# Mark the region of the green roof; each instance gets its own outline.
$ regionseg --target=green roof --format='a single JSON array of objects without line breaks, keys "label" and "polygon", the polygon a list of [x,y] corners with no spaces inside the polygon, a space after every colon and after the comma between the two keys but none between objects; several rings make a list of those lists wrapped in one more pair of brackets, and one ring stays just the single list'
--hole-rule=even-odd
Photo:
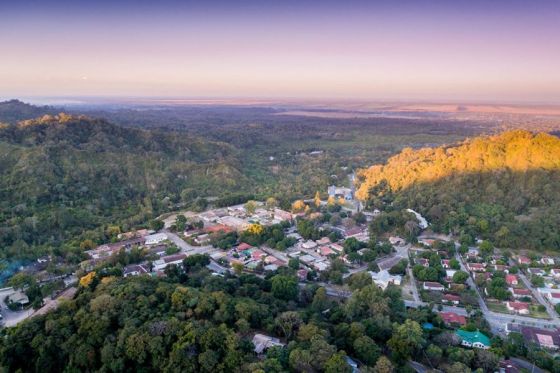
[{"label": "green roof", "polygon": [[488,337],[479,331],[471,332],[460,329],[456,331],[456,333],[461,339],[466,341],[472,344],[478,342],[486,346],[490,346],[490,341],[489,337]]}]

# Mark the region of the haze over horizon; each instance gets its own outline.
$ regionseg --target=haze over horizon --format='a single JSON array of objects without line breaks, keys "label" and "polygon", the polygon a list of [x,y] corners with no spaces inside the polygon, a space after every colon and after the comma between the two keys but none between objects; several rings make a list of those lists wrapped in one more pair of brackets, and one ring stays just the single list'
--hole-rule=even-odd
[{"label": "haze over horizon", "polygon": [[446,2],[442,1],[356,2],[349,4],[286,1],[281,4],[249,1],[234,4],[224,1],[195,2],[99,1],[24,1],[0,5],[0,45],[2,49],[2,68],[0,72],[0,97],[65,97],[86,96],[141,97],[320,98],[344,99],[533,102],[560,103],[560,30],[560,4],[553,2],[493,1]]}]

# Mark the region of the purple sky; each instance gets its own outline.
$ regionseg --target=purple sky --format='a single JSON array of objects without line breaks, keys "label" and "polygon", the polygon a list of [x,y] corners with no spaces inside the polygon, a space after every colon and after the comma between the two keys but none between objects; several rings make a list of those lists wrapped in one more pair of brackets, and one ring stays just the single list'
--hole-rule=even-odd
[{"label": "purple sky", "polygon": [[269,4],[265,1],[254,2],[212,1],[191,2],[181,1],[26,1],[0,2],[0,97],[56,96],[158,96],[181,97],[267,97],[466,100],[516,101],[560,103],[560,2],[534,1],[385,1],[381,2],[279,1]]}]

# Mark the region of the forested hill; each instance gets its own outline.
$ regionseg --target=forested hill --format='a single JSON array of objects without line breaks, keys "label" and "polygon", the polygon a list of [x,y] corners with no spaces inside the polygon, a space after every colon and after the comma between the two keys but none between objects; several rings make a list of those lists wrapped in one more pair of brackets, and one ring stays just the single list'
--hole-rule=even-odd
[{"label": "forested hill", "polygon": [[492,240],[496,245],[504,247],[523,247],[541,249],[560,249],[560,233],[557,228],[560,222],[560,138],[544,133],[533,134],[527,131],[511,131],[494,136],[473,138],[457,145],[416,150],[405,149],[399,154],[389,159],[385,165],[376,165],[358,172],[360,184],[357,194],[361,198],[369,201],[370,205],[384,206],[393,203],[393,207],[409,207],[417,209],[428,217],[436,230],[464,233],[465,240],[479,236]]},{"label": "forested hill", "polygon": [[36,247],[56,247],[70,237],[82,238],[89,235],[95,240],[101,239],[107,224],[123,223],[124,227],[144,222],[173,204],[181,202],[192,203],[198,195],[207,195],[242,185],[245,180],[235,166],[238,162],[235,149],[224,143],[213,142],[182,134],[121,128],[100,119],[60,114],[54,116],[50,115],[0,127],[0,227],[0,256],[31,257],[37,254]]},{"label": "forested hill", "polygon": [[37,106],[25,103],[16,99],[0,102],[0,123],[5,123],[14,124],[22,120],[38,117],[48,114],[56,114],[57,112],[55,108],[48,106]]}]

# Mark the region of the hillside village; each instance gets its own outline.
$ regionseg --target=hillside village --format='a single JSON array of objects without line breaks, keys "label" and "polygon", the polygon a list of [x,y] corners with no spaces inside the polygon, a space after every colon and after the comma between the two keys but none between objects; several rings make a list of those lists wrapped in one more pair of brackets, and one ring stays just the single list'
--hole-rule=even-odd
[{"label": "hillside village", "polygon": [[[116,241],[100,245],[85,252],[89,258],[80,264],[79,277],[97,270],[126,256],[131,263],[120,267],[122,276],[167,276],[181,269],[188,257],[206,257],[208,269],[218,276],[244,272],[265,276],[292,270],[302,284],[316,283],[326,288],[330,296],[344,298],[350,295],[347,285],[354,275],[365,274],[382,289],[392,286],[400,288],[407,307],[432,309],[438,314],[443,327],[455,331],[463,346],[475,348],[490,349],[490,336],[477,328],[486,325],[489,333],[504,336],[512,332],[520,333],[527,343],[533,343],[552,352],[560,348],[560,320],[557,312],[560,302],[560,261],[556,257],[514,254],[497,250],[480,239],[475,246],[462,245],[451,237],[431,233],[427,225],[414,244],[399,236],[389,236],[372,243],[368,225],[377,217],[377,211],[371,213],[357,212],[354,208],[352,192],[349,188],[329,188],[329,199],[323,202],[318,194],[313,200],[293,202],[292,211],[281,210],[272,203],[251,201],[245,204],[207,210],[199,213],[189,211],[162,219],[161,230],[142,229],[119,234]],[[27,312],[26,317],[15,317],[18,322],[34,313],[25,310],[29,307],[29,300],[20,290],[6,297],[12,313]],[[49,301],[35,313],[41,314],[57,305]],[[265,241],[254,241],[255,236],[270,235]],[[423,328],[430,329],[435,325],[426,322]],[[50,258],[42,258],[38,262],[48,262]],[[129,259],[134,251],[137,259]]]}]

